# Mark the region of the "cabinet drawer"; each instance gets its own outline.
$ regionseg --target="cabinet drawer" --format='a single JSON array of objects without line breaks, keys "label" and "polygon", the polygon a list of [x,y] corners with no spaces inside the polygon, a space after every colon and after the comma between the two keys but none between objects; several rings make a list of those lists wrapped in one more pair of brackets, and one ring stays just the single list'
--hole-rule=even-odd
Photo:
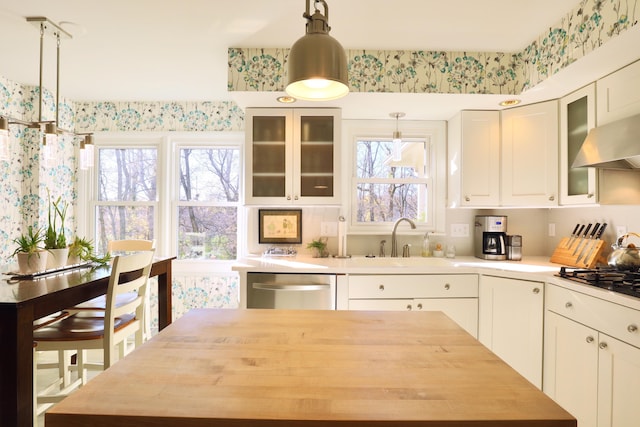
[{"label": "cabinet drawer", "polygon": [[594,297],[570,290],[551,284],[546,284],[546,309],[568,318],[635,346],[640,348],[640,311],[629,308]]},{"label": "cabinet drawer", "polygon": [[411,298],[459,298],[463,297],[474,298],[478,297],[478,275],[462,275],[434,274],[432,275],[355,275],[349,276],[349,299],[366,298],[370,299]]}]

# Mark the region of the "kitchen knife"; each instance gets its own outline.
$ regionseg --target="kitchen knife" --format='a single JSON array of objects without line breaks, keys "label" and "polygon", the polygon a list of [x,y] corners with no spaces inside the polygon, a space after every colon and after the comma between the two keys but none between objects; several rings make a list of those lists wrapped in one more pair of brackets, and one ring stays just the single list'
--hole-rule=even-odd
[{"label": "kitchen knife", "polygon": [[580,223],[577,223],[567,242],[565,246],[565,248],[569,249],[575,238],[578,231],[580,227]]},{"label": "kitchen knife", "polygon": [[589,223],[586,228],[586,229],[580,240],[572,254],[572,256],[575,256],[583,243],[586,243],[586,239],[589,232],[593,224]]},{"label": "kitchen knife", "polygon": [[568,247],[566,248],[570,250],[573,245],[582,233],[583,229],[584,231],[585,225],[583,224],[581,224],[579,229],[574,235]]},{"label": "kitchen knife", "polygon": [[593,242],[594,239],[597,232],[600,227],[600,223],[596,223],[590,235],[589,236],[589,240],[585,242],[575,262],[577,264],[583,257],[586,253],[591,252],[586,250],[588,249],[586,248],[592,248],[594,243]]},{"label": "kitchen knife", "polygon": [[603,223],[596,235],[595,234],[594,240],[597,240],[592,245],[591,248],[587,254],[584,259],[584,264],[585,266],[589,265],[588,261],[592,255],[594,250],[598,245],[597,241],[598,241],[599,241],[604,233],[604,232],[607,227],[607,223]]}]

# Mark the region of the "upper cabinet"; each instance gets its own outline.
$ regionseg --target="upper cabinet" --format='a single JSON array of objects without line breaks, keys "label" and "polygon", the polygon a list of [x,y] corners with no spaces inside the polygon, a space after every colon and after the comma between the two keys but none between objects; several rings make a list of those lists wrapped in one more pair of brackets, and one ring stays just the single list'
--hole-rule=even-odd
[{"label": "upper cabinet", "polygon": [[597,124],[599,126],[640,113],[640,61],[637,61],[597,81]]},{"label": "upper cabinet", "polygon": [[558,100],[554,100],[510,109],[502,111],[501,184],[501,205],[506,206],[550,207],[558,205]]},{"label": "upper cabinet", "polygon": [[245,204],[283,205],[298,204],[339,204],[339,165],[338,158],[341,115],[339,109],[275,109],[249,108],[246,112],[246,123]]},{"label": "upper cabinet", "polygon": [[593,204],[597,203],[597,195],[596,168],[572,168],[572,164],[586,137],[589,130],[596,126],[596,101],[595,84],[591,84],[560,99],[560,164],[559,168],[560,178],[560,205]]},{"label": "upper cabinet", "polygon": [[500,202],[500,113],[496,111],[462,111],[451,119],[448,123],[448,204],[449,208],[462,207],[498,206]]}]

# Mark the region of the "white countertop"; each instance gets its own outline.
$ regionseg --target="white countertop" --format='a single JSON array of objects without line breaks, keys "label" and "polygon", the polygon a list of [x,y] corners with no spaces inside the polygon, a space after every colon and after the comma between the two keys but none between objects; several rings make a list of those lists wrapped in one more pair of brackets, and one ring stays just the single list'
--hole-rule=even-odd
[{"label": "white countertop", "polygon": [[491,261],[472,257],[440,258],[431,257],[387,258],[357,256],[350,258],[316,258],[300,256],[290,257],[272,257],[251,256],[238,260],[232,269],[241,273],[254,272],[279,273],[351,274],[467,274],[494,275],[516,279],[540,281],[555,284],[571,290],[607,300],[621,305],[640,310],[640,298],[630,296],[560,278],[554,275],[560,270],[561,265],[549,262],[548,257],[524,257],[522,261]]}]

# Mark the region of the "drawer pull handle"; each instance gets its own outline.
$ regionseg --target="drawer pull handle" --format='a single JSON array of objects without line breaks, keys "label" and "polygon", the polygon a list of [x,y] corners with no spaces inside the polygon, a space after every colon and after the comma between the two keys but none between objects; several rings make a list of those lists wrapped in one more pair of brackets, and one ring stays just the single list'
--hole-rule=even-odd
[{"label": "drawer pull handle", "polygon": [[385,289],[384,285],[382,284],[379,285],[379,290],[382,291],[386,290]]},{"label": "drawer pull handle", "polygon": [[540,288],[537,287],[533,289],[533,293],[535,294],[539,294],[540,292]]},{"label": "drawer pull handle", "polygon": [[570,308],[574,306],[573,305],[572,302],[566,302],[565,306],[566,308]]},{"label": "drawer pull handle", "polygon": [[451,284],[446,283],[448,284],[445,284],[444,288],[445,290],[449,290],[451,286],[449,285]]},{"label": "drawer pull handle", "polygon": [[627,328],[628,332],[633,333],[635,333],[638,329],[638,327],[634,324],[630,324]]},{"label": "drawer pull handle", "polygon": [[595,340],[593,336],[587,336],[586,341],[587,343],[591,343],[595,341],[593,340]]},{"label": "drawer pull handle", "polygon": [[408,304],[406,308],[408,310],[406,311],[411,311],[412,309],[412,305],[410,304]]},{"label": "drawer pull handle", "polygon": [[421,303],[420,302],[417,306],[418,309],[421,310],[422,310],[423,307]]},{"label": "drawer pull handle", "polygon": [[606,342],[602,342],[599,344],[599,348],[604,350],[604,348],[605,350],[608,346]]}]

